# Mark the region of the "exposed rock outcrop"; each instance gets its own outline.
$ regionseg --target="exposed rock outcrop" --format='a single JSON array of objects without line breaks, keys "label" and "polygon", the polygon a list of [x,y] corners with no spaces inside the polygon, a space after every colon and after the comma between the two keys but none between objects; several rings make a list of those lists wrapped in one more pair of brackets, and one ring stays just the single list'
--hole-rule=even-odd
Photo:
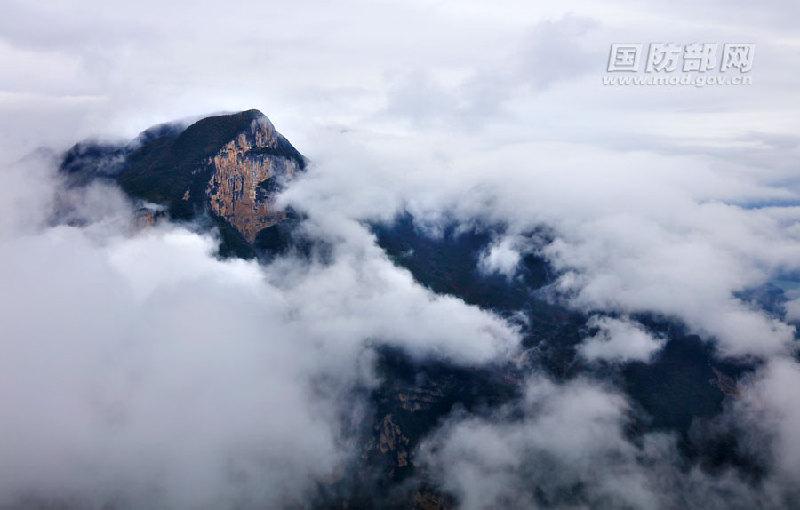
[{"label": "exposed rock outcrop", "polygon": [[285,213],[275,208],[275,197],[289,179],[305,167],[305,159],[275,128],[259,110],[248,110],[232,114],[206,117],[186,127],[176,124],[168,124],[148,129],[131,142],[118,144],[80,142],[66,153],[61,168],[73,185],[83,185],[98,179],[117,182],[128,194],[147,203],[163,205],[172,218],[188,219],[205,212],[240,237],[240,242],[252,246],[260,232],[284,219]]},{"label": "exposed rock outcrop", "polygon": [[415,493],[413,497],[413,508],[420,510],[446,510],[455,507],[452,499],[443,494],[438,493],[430,490],[420,490]]},{"label": "exposed rock outcrop", "polygon": [[148,204],[146,203],[134,211],[133,220],[134,228],[141,229],[152,227],[156,225],[158,221],[166,217],[166,209],[153,204]]},{"label": "exposed rock outcrop", "polygon": [[274,127],[266,117],[253,119],[249,130],[241,133],[233,140],[229,142],[215,155],[209,159],[208,163],[213,169],[206,191],[211,211],[231,224],[251,244],[259,232],[265,228],[273,225],[284,218],[283,212],[274,208],[274,195],[269,189],[279,189],[281,182],[267,184],[267,180],[280,181],[291,179],[300,168],[296,161],[279,155],[265,153],[264,149],[277,149],[279,139]]},{"label": "exposed rock outcrop", "polygon": [[713,385],[717,386],[722,393],[727,396],[737,398],[741,395],[741,390],[738,383],[735,379],[728,375],[713,367],[712,368],[715,377],[710,381]]},{"label": "exposed rock outcrop", "polygon": [[444,395],[440,389],[435,387],[425,388],[427,387],[412,387],[397,393],[397,399],[402,410],[413,412],[430,409],[430,407],[441,399]]},{"label": "exposed rock outcrop", "polygon": [[402,432],[398,426],[392,421],[392,415],[386,415],[381,423],[379,431],[379,448],[382,454],[383,453],[393,452],[397,450],[402,450],[404,445],[408,443],[408,439]]}]

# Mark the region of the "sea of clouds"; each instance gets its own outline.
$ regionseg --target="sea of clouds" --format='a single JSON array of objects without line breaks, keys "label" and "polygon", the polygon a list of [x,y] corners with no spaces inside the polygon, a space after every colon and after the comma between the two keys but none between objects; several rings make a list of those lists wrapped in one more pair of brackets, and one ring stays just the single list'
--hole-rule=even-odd
[{"label": "sea of clouds", "polygon": [[[559,271],[554,291],[566,303],[589,314],[597,331],[578,350],[589,363],[651,360],[665,343],[632,318],[643,312],[669,316],[714,345],[716,356],[756,364],[716,424],[741,438],[741,446],[765,468],[756,482],[735,470],[709,473],[685,462],[669,433],[652,433],[634,441],[625,432],[634,407],[612,382],[584,377],[560,383],[533,372],[525,383],[525,397],[486,418],[455,413],[422,444],[419,465],[465,508],[528,507],[546,501],[558,507],[739,508],[797,506],[800,477],[800,375],[794,337],[800,302],[790,293],[783,309],[767,311],[742,296],[771,282],[796,279],[800,266],[798,46],[798,3],[779,0],[752,5],[741,2],[570,2],[536,7],[527,2],[346,2],[328,6],[302,1],[290,5],[141,2],[112,8],[99,2],[38,4],[10,1],[0,22],[0,147],[3,161],[0,203],[0,507],[52,501],[80,507],[191,508],[303,506],[316,483],[336,480],[357,450],[349,425],[369,413],[353,389],[375,387],[374,346],[385,344],[468,367],[502,363],[516,355],[520,339],[517,327],[492,313],[431,292],[386,258],[364,221],[389,221],[404,209],[413,213],[421,229],[434,233],[449,221],[480,221],[507,227],[481,259],[480,269],[514,278],[521,255],[534,249]],[[131,226],[132,206],[116,189],[98,186],[64,195],[53,158],[24,156],[42,145],[60,150],[84,137],[129,138],[156,122],[259,107],[312,163],[280,200],[308,214],[307,232],[333,247],[326,261],[288,254],[268,263],[216,259],[214,235],[167,223],[142,231]],[[751,87],[691,89],[603,89],[600,78],[611,42],[658,42],[754,42],[758,48]],[[53,205],[67,200],[85,221],[79,227],[52,223]],[[532,247],[524,234],[544,226],[553,241]]]}]

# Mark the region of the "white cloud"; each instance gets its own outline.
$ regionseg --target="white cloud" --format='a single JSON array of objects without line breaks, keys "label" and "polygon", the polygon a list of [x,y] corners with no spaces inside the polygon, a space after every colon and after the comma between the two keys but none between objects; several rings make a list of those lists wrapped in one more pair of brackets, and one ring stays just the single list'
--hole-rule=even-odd
[{"label": "white cloud", "polygon": [[754,489],[732,471],[710,475],[697,468],[685,469],[677,455],[673,438],[666,434],[650,433],[632,442],[624,431],[631,411],[624,397],[593,380],[578,379],[560,385],[540,377],[528,382],[525,400],[519,409],[510,409],[489,418],[455,417],[447,423],[421,447],[421,461],[457,499],[460,508],[472,510],[502,507],[507,508],[594,508],[598,507],[667,508],[682,506],[693,508],[750,508],[755,507],[788,508],[781,487],[767,479],[760,489]]},{"label": "white cloud", "polygon": [[589,320],[589,326],[598,330],[594,335],[586,339],[579,348],[581,355],[590,361],[603,360],[615,362],[636,361],[649,361],[652,357],[664,344],[664,339],[653,336],[640,324],[625,318],[619,319],[610,317],[594,316]]},{"label": "white cloud", "polygon": [[317,139],[316,167],[288,191],[283,199],[311,213],[312,217],[389,219],[401,208],[408,208],[425,224],[458,218],[468,222],[476,218],[509,226],[510,237],[544,226],[552,232],[555,240],[540,250],[563,275],[558,285],[577,308],[628,313],[653,312],[680,319],[705,338],[718,340],[722,356],[769,356],[790,349],[794,329],[735,297],[738,292],[764,284],[782,273],[798,269],[800,237],[796,228],[800,213],[797,207],[748,208],[737,203],[772,199],[778,196],[792,196],[794,190],[761,179],[756,171],[742,173],[695,156],[625,153],[578,144],[523,143],[472,153],[464,148],[478,144],[476,136],[454,135],[427,140],[420,137],[379,137],[357,132],[321,134]]},{"label": "white cloud", "polygon": [[297,499],[315,479],[331,473],[338,459],[336,409],[318,395],[309,377],[322,367],[312,341],[286,324],[278,295],[257,283],[258,269],[247,263],[218,263],[209,257],[209,242],[186,231],[154,232],[136,240],[110,239],[100,246],[79,229],[62,227],[0,244],[4,293],[0,316],[4,325],[0,403],[7,412],[0,429],[8,440],[2,450],[0,496],[5,505],[27,496],[74,499],[82,506],[96,506],[115,501],[123,506],[208,507],[251,501],[273,504]]},{"label": "white cloud", "polygon": [[796,322],[800,321],[800,299],[792,299],[785,304],[786,319],[789,321]]},{"label": "white cloud", "polygon": [[[450,297],[437,296],[413,282],[408,272],[392,265],[361,226],[344,224],[329,264],[287,257],[263,267],[252,261],[215,259],[213,239],[169,224],[140,231],[130,229],[130,212],[118,193],[96,187],[69,197],[72,204],[95,212],[86,227],[41,227],[25,222],[3,230],[0,239],[0,279],[3,283],[0,313],[3,332],[0,348],[0,406],[7,411],[0,432],[8,439],[0,449],[0,504],[13,504],[26,497],[54,498],[96,508],[110,502],[126,507],[218,508],[304,504],[318,480],[331,479],[340,463],[350,457],[341,423],[362,405],[347,393],[357,384],[374,384],[369,350],[372,344],[397,345],[418,356],[435,356],[461,364],[485,363],[516,349],[517,332],[501,319]],[[37,194],[30,195],[27,207],[47,212],[53,194],[26,169],[16,168],[8,173],[23,172]],[[2,203],[3,218],[15,217],[16,201]]]},{"label": "white cloud", "polygon": [[750,445],[756,455],[765,458],[773,469],[771,473],[781,485],[794,490],[794,497],[800,497],[796,488],[800,482],[800,398],[795,390],[800,382],[800,368],[795,360],[788,358],[776,358],[768,364],[743,387],[743,395],[732,410],[745,436],[750,438]]},{"label": "white cloud", "polygon": [[485,253],[482,254],[478,262],[478,268],[485,273],[499,273],[508,277],[512,277],[516,274],[521,257],[520,248],[516,246],[513,238],[503,236],[492,244]]}]

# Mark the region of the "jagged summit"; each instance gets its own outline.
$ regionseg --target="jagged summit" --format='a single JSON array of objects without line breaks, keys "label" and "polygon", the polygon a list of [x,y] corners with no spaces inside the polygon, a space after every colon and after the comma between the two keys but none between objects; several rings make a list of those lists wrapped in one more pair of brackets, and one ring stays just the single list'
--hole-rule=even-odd
[{"label": "jagged summit", "polygon": [[172,217],[182,219],[194,218],[198,213],[208,214],[222,226],[223,237],[233,235],[245,244],[252,245],[261,231],[279,222],[286,215],[274,206],[275,195],[295,173],[305,168],[305,159],[259,110],[252,109],[235,113],[206,117],[186,127],[175,124],[161,124],[142,132],[135,140],[119,145],[82,142],[75,145],[65,155],[61,167],[73,184],[84,184],[95,179],[113,180],[132,197],[166,206]]}]

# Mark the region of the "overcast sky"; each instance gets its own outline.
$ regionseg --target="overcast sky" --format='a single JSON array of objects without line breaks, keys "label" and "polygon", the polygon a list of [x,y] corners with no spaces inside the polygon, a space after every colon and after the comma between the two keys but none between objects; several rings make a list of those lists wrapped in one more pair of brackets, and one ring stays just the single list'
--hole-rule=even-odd
[{"label": "overcast sky", "polygon": [[[43,143],[68,144],[83,136],[130,136],[154,123],[216,111],[258,108],[306,152],[314,152],[312,129],[332,125],[384,134],[464,132],[495,146],[535,139],[573,140],[627,149],[704,151],[718,155],[735,153],[743,147],[763,149],[773,143],[787,149],[797,134],[798,36],[796,22],[799,6],[790,0],[770,0],[757,5],[747,2],[613,2],[569,1],[542,7],[528,2],[373,1],[311,2],[193,2],[49,2],[44,4],[9,0],[0,27],[0,50],[4,63],[0,81],[0,112],[16,153]],[[757,44],[752,86],[697,89],[660,87],[640,89],[604,87],[601,80],[611,42],[660,42],[749,42]]]}]

